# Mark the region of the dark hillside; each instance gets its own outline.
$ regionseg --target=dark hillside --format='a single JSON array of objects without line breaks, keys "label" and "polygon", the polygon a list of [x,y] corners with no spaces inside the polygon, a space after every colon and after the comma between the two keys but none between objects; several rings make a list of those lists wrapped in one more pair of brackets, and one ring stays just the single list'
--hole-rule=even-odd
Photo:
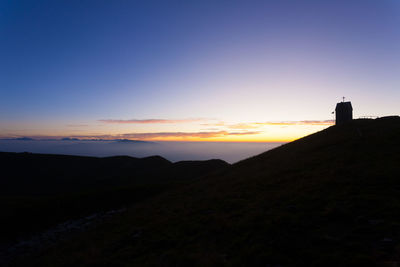
[{"label": "dark hillside", "polygon": [[172,163],[159,156],[155,156],[144,158],[136,158],[125,156],[119,156],[102,158],[58,155],[23,153],[8,153],[0,152],[0,158],[2,173],[0,180],[0,204],[2,224],[0,231],[0,245],[35,232],[44,230],[64,221],[78,218],[97,212],[122,208],[160,193],[168,189],[176,187],[207,174],[226,168],[230,165],[223,161],[217,160]]},{"label": "dark hillside", "polygon": [[75,192],[84,188],[97,188],[120,184],[124,180],[129,179],[134,180],[137,175],[152,170],[158,170],[162,168],[168,167],[173,164],[162,157],[156,156],[145,158],[136,158],[125,156],[119,156],[102,158],[75,156],[25,153],[10,153],[0,152],[0,161],[2,164],[2,169],[5,174],[0,181],[0,191],[2,195],[30,194],[37,195],[41,195],[46,194],[51,195],[68,192]]},{"label": "dark hillside", "polygon": [[172,190],[133,206],[126,213],[116,217],[109,222],[72,240],[47,251],[40,257],[32,257],[19,263],[41,266],[63,265],[108,266],[186,266],[190,265],[203,266],[362,266],[368,265],[395,266],[400,260],[400,117],[388,117],[374,120],[356,120],[350,123],[330,128],[238,163],[229,168],[180,188]]}]

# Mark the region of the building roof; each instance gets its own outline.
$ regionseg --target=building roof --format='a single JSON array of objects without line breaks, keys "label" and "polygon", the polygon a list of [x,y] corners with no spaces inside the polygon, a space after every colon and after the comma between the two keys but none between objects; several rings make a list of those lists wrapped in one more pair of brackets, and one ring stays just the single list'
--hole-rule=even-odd
[{"label": "building roof", "polygon": [[352,107],[350,100],[349,102],[343,102],[337,103],[335,110],[336,110],[336,111],[340,109],[341,110],[353,110]]}]

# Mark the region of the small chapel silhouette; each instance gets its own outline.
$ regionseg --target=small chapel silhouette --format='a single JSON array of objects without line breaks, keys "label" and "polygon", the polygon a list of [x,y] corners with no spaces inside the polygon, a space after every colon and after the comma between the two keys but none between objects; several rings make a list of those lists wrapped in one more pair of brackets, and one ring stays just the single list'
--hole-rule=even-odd
[{"label": "small chapel silhouette", "polygon": [[347,122],[352,120],[353,119],[353,115],[352,113],[353,109],[350,101],[346,102],[344,100],[346,99],[343,97],[343,101],[339,103],[338,102],[335,109],[336,119],[336,125],[340,125]]}]

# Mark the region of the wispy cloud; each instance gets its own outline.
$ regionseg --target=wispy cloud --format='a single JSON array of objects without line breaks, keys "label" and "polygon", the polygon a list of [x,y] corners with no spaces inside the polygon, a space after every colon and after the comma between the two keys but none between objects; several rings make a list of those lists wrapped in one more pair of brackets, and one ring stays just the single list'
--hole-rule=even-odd
[{"label": "wispy cloud", "polygon": [[[260,131],[235,132],[223,131],[200,131],[198,132],[151,132],[133,133],[129,133],[110,135],[106,134],[100,135],[80,135],[58,136],[47,136],[43,135],[37,136],[28,136],[31,138],[38,140],[60,139],[65,138],[75,138],[83,140],[90,140],[99,139],[103,140],[126,139],[149,140],[154,140],[175,139],[183,139],[199,138],[203,139],[219,137],[235,136],[244,135],[253,135],[260,134]],[[15,136],[12,137],[15,138]]]},{"label": "wispy cloud", "polygon": [[[188,132],[181,131],[167,132],[149,132],[110,134],[103,134],[100,132],[93,132],[86,135],[76,132],[84,130],[87,125],[83,124],[71,124],[67,127],[78,127],[74,129],[75,135],[56,136],[36,135],[38,136],[4,133],[0,134],[0,138],[13,138],[26,136],[42,140],[47,139],[76,138],[85,140],[94,139],[102,139],[106,140],[119,139],[157,140],[193,140],[213,138],[222,138],[222,140],[226,137],[232,136],[258,135],[264,133],[268,130],[268,126],[278,126],[282,127],[291,126],[329,126],[334,124],[334,120],[304,120],[300,121],[271,121],[259,122],[237,123],[236,124],[219,121],[215,123],[202,123],[199,125],[208,126],[214,126],[196,131]],[[180,123],[200,121],[204,121],[205,119],[196,118],[194,119],[182,119],[176,120],[158,119],[136,120],[100,120],[105,123],[137,123],[141,124],[162,123]],[[78,129],[82,126],[82,130]]]},{"label": "wispy cloud", "polygon": [[[256,122],[242,123],[230,124],[222,121],[215,123],[202,123],[201,126],[225,127],[229,129],[246,130],[259,128],[263,126],[272,125],[284,126],[295,125],[333,125],[335,121],[331,120],[304,120],[300,121],[276,121]],[[185,123],[202,122],[207,121],[210,119],[200,118],[188,118],[186,119],[135,119],[123,120],[107,119],[97,120],[100,122],[110,124],[172,124]]]},{"label": "wispy cloud", "polygon": [[228,128],[233,129],[242,129],[240,130],[254,129],[259,128],[259,125],[257,125],[250,123],[237,123],[239,124],[235,124],[227,125]]},{"label": "wispy cloud", "polygon": [[226,123],[222,121],[215,123],[204,123],[200,125],[204,126],[226,126]]},{"label": "wispy cloud", "polygon": [[228,136],[229,135],[253,135],[261,133],[261,131],[248,131],[246,132],[229,132]]},{"label": "wispy cloud", "polygon": [[252,135],[261,133],[257,131],[247,132],[240,132],[218,131],[213,131],[207,132],[203,131],[205,132],[168,132],[146,133],[134,133],[124,134],[120,136],[124,138],[142,139],[146,139],[169,138],[206,138],[223,137],[233,135]]},{"label": "wispy cloud", "polygon": [[167,124],[186,123],[190,123],[195,122],[204,121],[207,119],[201,118],[190,118],[186,119],[133,119],[125,120],[105,119],[99,120],[99,122],[114,124]]},{"label": "wispy cloud", "polygon": [[224,127],[230,129],[244,130],[255,129],[260,128],[264,126],[281,126],[302,125],[327,126],[332,125],[334,124],[334,120],[305,120],[301,121],[274,121],[258,122],[242,123],[230,124],[222,122],[215,123],[201,124],[204,126],[209,126]]},{"label": "wispy cloud", "polygon": [[332,120],[305,120],[301,121],[288,121],[270,122],[257,122],[253,124],[264,126],[262,125],[276,125],[281,126],[300,125],[321,125],[321,126],[325,125],[329,126],[334,124],[334,121]]},{"label": "wispy cloud", "polygon": [[315,125],[332,125],[336,122],[333,120],[320,120],[312,121],[314,120],[311,120],[307,121],[301,121],[301,123]]}]

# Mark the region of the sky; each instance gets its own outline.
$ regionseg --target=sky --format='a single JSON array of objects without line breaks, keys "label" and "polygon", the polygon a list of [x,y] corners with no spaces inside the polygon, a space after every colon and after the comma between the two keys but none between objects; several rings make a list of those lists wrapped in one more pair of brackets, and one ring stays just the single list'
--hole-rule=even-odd
[{"label": "sky", "polygon": [[399,115],[400,108],[400,0],[297,1],[293,0],[259,1],[166,1],[103,1],[99,0],[87,1],[30,1],[0,0],[0,138],[20,137],[49,138],[75,137],[83,139],[101,138],[108,139],[114,138],[174,141],[210,141],[287,142],[323,129],[332,125],[334,106],[344,97],[353,103],[353,117]]}]

